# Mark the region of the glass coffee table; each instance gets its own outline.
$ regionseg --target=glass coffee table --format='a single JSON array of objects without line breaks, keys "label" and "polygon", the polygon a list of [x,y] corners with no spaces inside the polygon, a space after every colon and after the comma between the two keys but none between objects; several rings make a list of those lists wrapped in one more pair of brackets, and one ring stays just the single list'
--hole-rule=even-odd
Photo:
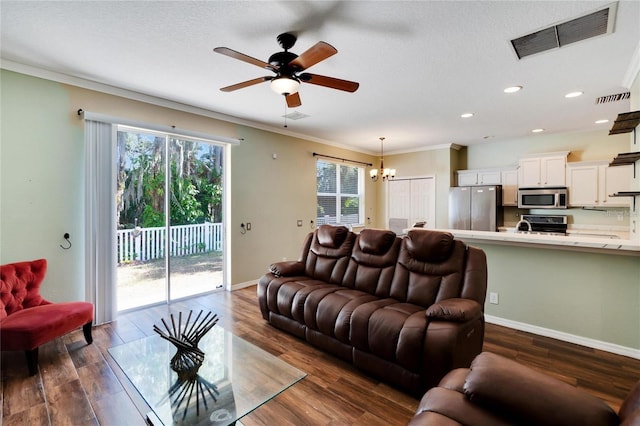
[{"label": "glass coffee table", "polygon": [[203,337],[198,346],[205,354],[204,361],[195,376],[181,377],[168,365],[176,350],[172,344],[157,335],[110,348],[109,352],[127,377],[152,409],[147,415],[147,420],[153,425],[191,424],[200,425],[227,425],[233,423],[302,379],[306,374],[274,356],[216,325]]}]

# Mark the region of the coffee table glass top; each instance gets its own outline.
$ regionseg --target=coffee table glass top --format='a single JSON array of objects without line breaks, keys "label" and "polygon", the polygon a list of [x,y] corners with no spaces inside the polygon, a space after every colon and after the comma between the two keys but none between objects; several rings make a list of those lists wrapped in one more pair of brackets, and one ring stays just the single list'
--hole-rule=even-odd
[{"label": "coffee table glass top", "polygon": [[153,411],[147,415],[149,421],[166,425],[176,424],[223,425],[231,424],[302,379],[306,374],[274,356],[225,330],[221,326],[216,326],[203,337],[198,346],[205,354],[204,362],[194,377],[179,377],[168,364],[177,350],[173,345],[159,336],[152,336],[108,349],[111,355]]}]

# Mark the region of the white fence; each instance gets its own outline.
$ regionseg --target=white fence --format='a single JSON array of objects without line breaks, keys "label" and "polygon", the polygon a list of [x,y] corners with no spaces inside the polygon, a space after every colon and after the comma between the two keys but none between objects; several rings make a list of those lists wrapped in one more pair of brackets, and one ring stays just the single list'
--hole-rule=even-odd
[{"label": "white fence", "polygon": [[[166,254],[170,256],[182,256],[213,251],[222,251],[222,223],[205,223],[203,224],[170,226],[170,238],[166,241],[166,227],[160,227],[117,230],[117,256],[118,264],[134,261],[146,261],[161,258]],[[168,253],[165,249],[165,242],[169,244]]]}]

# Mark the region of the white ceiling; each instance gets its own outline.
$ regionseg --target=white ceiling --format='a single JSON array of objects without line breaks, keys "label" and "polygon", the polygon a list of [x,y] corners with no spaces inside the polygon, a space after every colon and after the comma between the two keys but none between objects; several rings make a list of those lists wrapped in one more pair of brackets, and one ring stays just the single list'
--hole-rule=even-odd
[{"label": "white ceiling", "polygon": [[[611,2],[603,1],[353,1],[346,2],[240,1],[0,1],[2,67],[44,70],[109,85],[202,108],[250,122],[264,128],[370,152],[379,150],[379,136],[386,136],[385,152],[399,152],[452,143],[464,145],[503,140],[528,136],[533,128],[544,128],[548,134],[597,129],[596,119],[612,120],[600,127],[610,128],[618,113],[630,111],[628,100],[596,106],[596,97],[628,91],[631,80],[640,66],[640,1],[619,1],[614,33],[518,60],[508,40],[592,12]],[[310,68],[309,72],[360,82],[359,91],[349,93],[303,83],[300,92],[302,106],[286,112],[298,111],[309,117],[290,121],[284,130],[285,101],[264,83],[227,94],[218,88],[266,75],[271,72],[213,52],[213,47],[224,46],[265,61],[280,49],[275,36],[286,31],[298,31],[299,38],[292,51],[298,55],[321,39],[337,48],[338,54]],[[505,86],[522,85],[523,91],[509,95],[502,93]],[[581,98],[565,99],[565,93],[583,90]],[[464,111],[476,113],[472,119],[459,118]]]}]

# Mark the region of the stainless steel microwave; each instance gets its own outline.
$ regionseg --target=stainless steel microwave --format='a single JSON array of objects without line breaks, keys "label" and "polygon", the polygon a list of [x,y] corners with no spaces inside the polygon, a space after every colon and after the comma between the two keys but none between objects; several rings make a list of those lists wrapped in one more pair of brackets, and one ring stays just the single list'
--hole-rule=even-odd
[{"label": "stainless steel microwave", "polygon": [[535,209],[566,209],[568,202],[568,191],[566,187],[549,187],[545,188],[518,188],[518,208]]}]

